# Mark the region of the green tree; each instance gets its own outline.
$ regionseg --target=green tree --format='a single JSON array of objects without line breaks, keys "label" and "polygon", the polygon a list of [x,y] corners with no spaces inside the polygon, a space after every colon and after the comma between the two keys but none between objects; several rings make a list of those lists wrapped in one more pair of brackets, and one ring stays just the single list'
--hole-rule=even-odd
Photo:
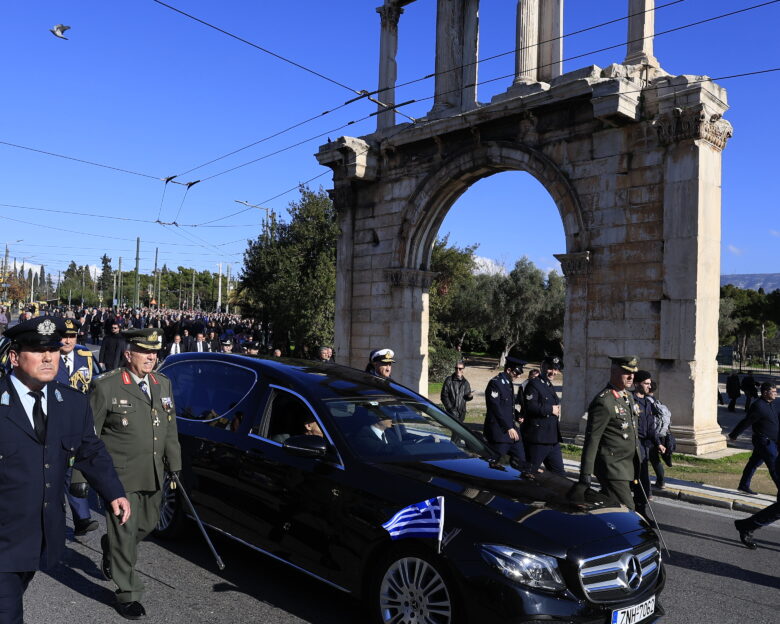
[{"label": "green tree", "polygon": [[104,293],[111,293],[113,288],[113,270],[111,264],[112,259],[107,256],[105,253],[101,258],[101,274],[99,280],[99,289]]},{"label": "green tree", "polygon": [[335,209],[324,190],[314,191],[302,186],[300,200],[289,205],[290,222],[281,224],[272,216],[260,236],[249,244],[244,256],[244,266],[240,281],[241,306],[271,324],[276,341],[289,339],[296,347],[333,341],[335,308],[336,257],[335,253],[338,231]]}]

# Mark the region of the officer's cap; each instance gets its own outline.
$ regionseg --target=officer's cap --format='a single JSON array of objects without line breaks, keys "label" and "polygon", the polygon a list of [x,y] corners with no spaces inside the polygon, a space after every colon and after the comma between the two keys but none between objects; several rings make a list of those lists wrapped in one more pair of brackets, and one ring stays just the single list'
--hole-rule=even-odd
[{"label": "officer's cap", "polygon": [[161,348],[162,344],[162,336],[158,329],[152,328],[144,329],[128,329],[123,331],[122,335],[128,344],[128,347],[132,349],[155,351]]},{"label": "officer's cap", "polygon": [[74,319],[66,318],[64,321],[64,327],[63,336],[78,336],[78,331],[81,326],[80,322]]},{"label": "officer's cap", "polygon": [[504,368],[506,369],[513,370],[517,375],[523,372],[523,368],[528,362],[519,358],[511,356],[508,356],[506,359]]},{"label": "officer's cap", "polygon": [[563,363],[560,357],[554,356],[546,356],[541,362],[541,366],[545,367],[548,370],[553,370],[563,371]]},{"label": "officer's cap", "polygon": [[614,366],[618,366],[628,372],[636,373],[639,369],[638,367],[639,361],[638,357],[633,355],[629,355],[625,356],[608,356]]},{"label": "officer's cap", "polygon": [[62,319],[49,316],[43,316],[24,321],[6,330],[4,335],[10,340],[21,348],[59,349],[61,345],[61,339],[65,329]]},{"label": "officer's cap", "polygon": [[232,345],[234,343],[228,338],[220,340],[221,344],[221,345],[226,346]]},{"label": "officer's cap", "polygon": [[370,357],[371,362],[373,363],[390,364],[395,362],[394,357],[394,351],[388,348],[376,350],[371,352]]}]

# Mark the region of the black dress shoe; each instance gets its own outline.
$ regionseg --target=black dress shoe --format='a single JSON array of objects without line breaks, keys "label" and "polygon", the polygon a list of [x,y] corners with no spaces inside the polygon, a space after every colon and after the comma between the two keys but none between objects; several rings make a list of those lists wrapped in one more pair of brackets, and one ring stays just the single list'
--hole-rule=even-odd
[{"label": "black dress shoe", "polygon": [[112,575],[111,564],[109,556],[109,546],[108,537],[105,533],[101,538],[101,547],[102,553],[101,570],[106,580],[112,580]]},{"label": "black dress shoe", "polygon": [[740,486],[736,489],[739,491],[749,495],[757,495],[757,492],[752,490],[750,487],[744,486]]},{"label": "black dress shoe", "polygon": [[757,545],[753,539],[752,535],[752,531],[742,528],[741,521],[737,520],[733,522],[739,534],[740,540],[747,548],[753,550],[757,549]]},{"label": "black dress shoe", "polygon": [[89,532],[96,530],[98,527],[98,523],[96,520],[88,519],[76,519],[74,523],[74,536],[82,536]]},{"label": "black dress shoe", "polygon": [[134,601],[133,602],[119,603],[117,604],[116,608],[119,614],[126,619],[133,620],[138,620],[146,617],[146,613],[143,606],[140,602]]}]

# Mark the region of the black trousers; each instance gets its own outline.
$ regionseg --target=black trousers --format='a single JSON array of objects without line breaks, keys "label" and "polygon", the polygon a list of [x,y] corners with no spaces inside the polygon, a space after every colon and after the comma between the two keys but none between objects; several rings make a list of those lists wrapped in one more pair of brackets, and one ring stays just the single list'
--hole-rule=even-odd
[{"label": "black trousers", "polygon": [[548,471],[558,474],[562,476],[566,476],[564,466],[560,444],[544,444],[526,443],[525,449],[527,461],[532,464],[534,468],[538,468],[543,464]]},{"label": "black trousers", "polygon": [[524,447],[522,440],[514,442],[489,442],[488,444],[490,448],[501,455],[507,455],[519,462],[526,462],[526,457]]},{"label": "black trousers", "polygon": [[0,624],[23,624],[23,595],[35,573],[33,570],[28,572],[0,572]]}]

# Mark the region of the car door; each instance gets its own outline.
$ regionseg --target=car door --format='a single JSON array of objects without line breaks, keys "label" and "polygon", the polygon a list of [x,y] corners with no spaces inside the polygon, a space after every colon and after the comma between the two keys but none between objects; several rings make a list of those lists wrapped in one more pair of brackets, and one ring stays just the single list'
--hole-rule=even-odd
[{"label": "car door", "polygon": [[320,417],[303,396],[289,389],[272,384],[265,409],[248,433],[249,446],[243,456],[239,473],[243,491],[247,493],[245,505],[255,519],[256,533],[243,539],[255,543],[268,552],[325,579],[333,579],[337,567],[332,550],[334,538],[339,532],[340,497],[344,484],[344,466],[337,453],[326,459],[296,456],[283,447],[286,437],[302,434],[301,422],[306,417],[315,419],[328,440],[332,443]]}]

